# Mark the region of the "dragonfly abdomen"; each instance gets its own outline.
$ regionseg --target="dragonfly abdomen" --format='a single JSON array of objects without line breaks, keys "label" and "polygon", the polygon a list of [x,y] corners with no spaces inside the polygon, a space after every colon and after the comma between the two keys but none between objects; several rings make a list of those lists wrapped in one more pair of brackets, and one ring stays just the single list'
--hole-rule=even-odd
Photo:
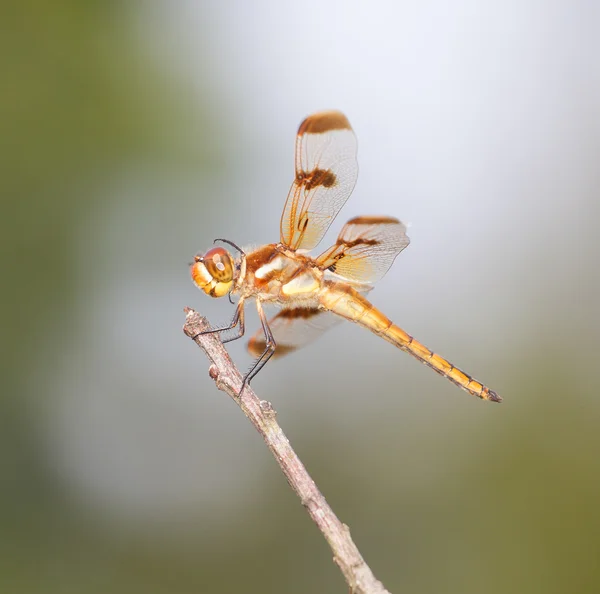
[{"label": "dragonfly abdomen", "polygon": [[370,330],[402,350],[407,352],[420,361],[459,387],[478,398],[498,402],[502,400],[500,396],[477,380],[461,370],[445,359],[432,351],[396,325],[366,299],[351,287],[347,286],[332,286],[336,283],[327,283],[320,293],[321,304],[327,309]]}]

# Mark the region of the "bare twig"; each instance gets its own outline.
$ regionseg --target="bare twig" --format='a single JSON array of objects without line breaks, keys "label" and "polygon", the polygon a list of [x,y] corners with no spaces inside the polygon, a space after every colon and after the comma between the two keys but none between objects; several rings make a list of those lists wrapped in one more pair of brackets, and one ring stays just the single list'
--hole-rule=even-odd
[{"label": "bare twig", "polygon": [[183,331],[197,343],[205,352],[212,364],[209,369],[209,374],[215,381],[218,388],[231,396],[261,435],[280,466],[290,485],[297,494],[314,522],[327,540],[334,554],[333,559],[342,572],[353,594],[390,594],[377,579],[376,579],[351,538],[349,528],[339,520],[330,507],[294,451],[276,420],[276,413],[269,402],[260,400],[250,387],[246,387],[241,398],[237,398],[242,384],[242,376],[234,365],[217,334],[197,335],[210,327],[206,320],[191,308],[185,308],[186,320]]}]

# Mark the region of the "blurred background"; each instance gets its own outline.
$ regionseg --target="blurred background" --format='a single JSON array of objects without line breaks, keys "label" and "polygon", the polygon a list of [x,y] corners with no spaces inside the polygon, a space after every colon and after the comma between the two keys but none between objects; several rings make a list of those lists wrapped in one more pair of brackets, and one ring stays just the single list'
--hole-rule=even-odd
[{"label": "blurred background", "polygon": [[[361,214],[395,215],[408,223],[411,244],[370,297],[406,331],[503,395],[503,405],[477,401],[390,345],[352,324],[341,325],[306,350],[270,364],[253,383],[260,397],[272,402],[291,442],[375,573],[391,592],[597,592],[600,588],[600,407],[595,380],[600,336],[598,255],[600,121],[599,4],[584,0],[425,1],[183,2],[27,2],[4,4],[0,21],[0,112],[1,262],[0,591],[8,593],[131,592],[157,593],[348,592],[327,546],[290,489],[264,444],[232,401],[213,386],[204,354],[182,334],[183,306],[193,306],[217,325],[229,320],[234,308],[225,300],[211,300],[191,285],[187,263],[220,236],[244,245],[278,241],[280,214],[292,179],[294,135],[303,116],[331,107],[345,111],[358,135],[360,175],[356,191],[323,243],[332,242],[346,219]],[[251,363],[241,340],[229,349],[243,370]]]}]

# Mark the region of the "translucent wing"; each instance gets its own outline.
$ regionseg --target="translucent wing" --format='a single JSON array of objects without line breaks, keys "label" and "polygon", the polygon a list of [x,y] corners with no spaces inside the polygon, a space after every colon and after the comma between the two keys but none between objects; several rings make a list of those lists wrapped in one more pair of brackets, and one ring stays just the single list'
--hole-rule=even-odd
[{"label": "translucent wing", "polygon": [[356,157],[357,148],[356,139],[347,118],[339,111],[325,111],[310,116],[303,121],[299,128],[296,141],[295,168],[296,177],[289,192],[281,220],[280,229],[281,243],[294,250],[299,248],[309,250],[318,244],[333,220],[347,200],[355,186],[358,172]]},{"label": "translucent wing", "polygon": [[[279,357],[294,351],[317,339],[321,334],[344,319],[326,311],[315,308],[297,308],[284,308],[268,322],[277,345],[274,356]],[[254,357],[259,357],[265,349],[265,340],[262,329],[254,334],[248,344],[248,350]]]},{"label": "translucent wing", "polygon": [[353,281],[361,283],[373,283],[380,279],[388,270],[396,257],[409,243],[405,225],[395,218],[389,217],[362,216],[351,219],[343,228],[334,246],[322,254],[317,259],[318,265],[324,270],[328,270]]}]

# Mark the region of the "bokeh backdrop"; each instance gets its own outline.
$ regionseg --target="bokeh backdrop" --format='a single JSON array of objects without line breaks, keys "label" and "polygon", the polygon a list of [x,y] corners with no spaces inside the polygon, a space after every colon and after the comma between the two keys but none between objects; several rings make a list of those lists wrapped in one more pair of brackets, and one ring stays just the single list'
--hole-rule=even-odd
[{"label": "bokeh backdrop", "polygon": [[[370,297],[399,325],[504,396],[502,405],[477,401],[377,337],[348,323],[330,332],[310,348],[269,365],[253,383],[260,397],[272,402],[293,445],[377,575],[391,592],[591,594],[600,590],[600,408],[597,386],[599,348],[600,84],[600,5],[592,0],[386,1],[76,2],[6,2],[0,18],[1,359],[0,442],[0,591],[4,593],[295,593],[348,591],[326,545],[241,411],[208,379],[205,356],[181,332],[184,305],[193,306],[217,324],[229,320],[233,309],[226,300],[211,300],[190,284],[187,262],[219,236],[247,245],[278,240],[279,218],[293,173],[293,138],[301,118],[318,109],[335,108],[345,111],[359,136],[359,179],[356,191],[327,237],[332,241],[346,219],[359,214],[388,214],[407,221],[412,242]],[[229,349],[243,369],[251,362],[241,343]]]}]

